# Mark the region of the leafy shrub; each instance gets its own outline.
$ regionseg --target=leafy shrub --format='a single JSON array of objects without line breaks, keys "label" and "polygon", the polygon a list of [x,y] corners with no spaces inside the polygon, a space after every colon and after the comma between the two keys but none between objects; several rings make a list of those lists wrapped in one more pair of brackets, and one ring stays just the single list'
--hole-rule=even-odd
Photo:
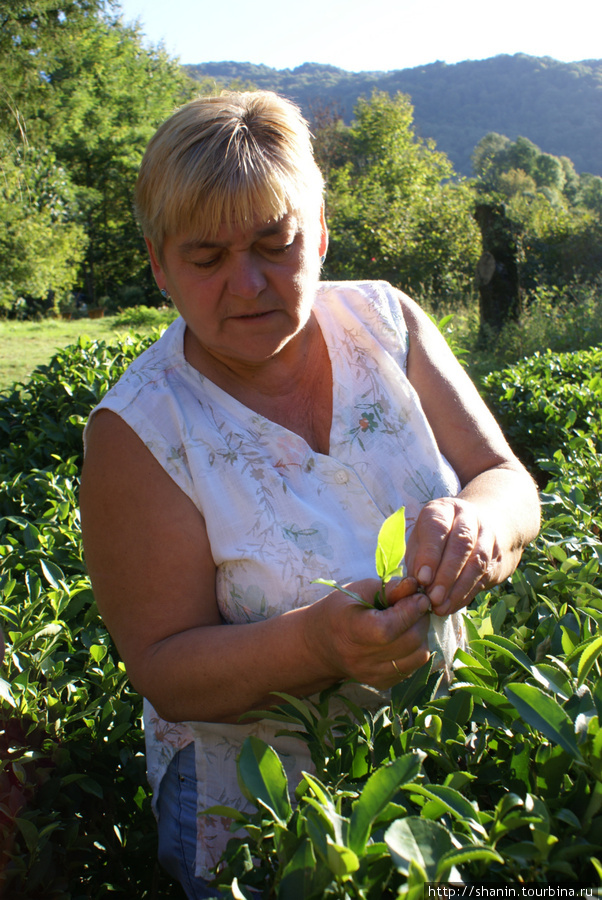
[{"label": "leafy shrub", "polygon": [[[602,342],[602,300],[599,279],[597,283],[586,284],[575,282],[562,288],[541,287],[527,294],[522,314],[517,322],[508,322],[498,336],[493,336],[495,368],[498,368],[545,349],[561,352],[585,349]],[[488,346],[488,352],[493,348]]]},{"label": "leafy shrub", "polygon": [[140,306],[133,306],[118,314],[115,318],[113,325],[116,328],[123,328],[134,329],[144,327],[160,328],[169,325],[178,315],[177,311],[173,309],[158,309],[154,307]]},{"label": "leafy shrub", "polygon": [[[602,451],[602,348],[598,347],[585,351],[555,354],[549,350],[532,356],[500,371],[491,373],[482,380],[482,394],[494,412],[515,452],[537,475],[537,460],[551,457],[560,449],[569,452],[572,465],[579,466],[582,457],[586,467],[597,465],[596,458]],[[568,438],[571,434],[585,438],[590,442],[589,450],[580,445],[575,452]],[[544,477],[540,471],[539,480],[543,485]],[[589,502],[597,502],[592,495]]]},{"label": "leafy shrub", "polygon": [[[247,837],[234,838],[223,860],[219,881],[226,886],[236,877],[241,890],[254,885],[274,897],[417,897],[425,878],[528,882],[602,881],[602,743],[599,726],[602,704],[600,673],[602,598],[599,486],[601,482],[599,353],[593,350],[582,354],[543,354],[487,379],[484,390],[524,455],[527,450],[544,488],[545,526],[510,582],[478,596],[468,615],[469,649],[456,660],[456,680],[448,694],[438,692],[438,676],[423,668],[393,690],[391,704],[375,715],[350,708],[348,717],[329,718],[327,695],[317,707],[283,696],[283,729],[291,721],[304,727],[316,768],[315,775],[289,787],[270,749],[249,741],[239,761],[241,777],[258,810],[247,818]],[[0,477],[0,618],[8,641],[0,687],[0,892],[12,898],[68,900],[105,897],[150,898],[182,894],[156,866],[155,828],[144,770],[140,699],[129,686],[122,666],[98,615],[82,559],[77,499],[82,427],[90,409],[153,337],[104,344],[82,340],[36,371],[30,383],[0,397]],[[295,809],[286,795],[296,790]]]},{"label": "leafy shrub", "polygon": [[156,837],[145,773],[140,697],[133,692],[96,609],[82,557],[77,494],[81,455],[81,431],[89,411],[126,367],[153,338],[122,342],[113,347],[83,340],[36,371],[30,383],[0,397],[0,432],[2,436],[0,522],[0,617],[7,640],[6,676],[0,680],[0,895],[15,898],[66,900],[110,894],[131,898],[160,896],[166,881],[156,866]]},{"label": "leafy shrub", "polygon": [[[392,690],[391,704],[374,715],[350,708],[348,716],[329,717],[329,691],[316,706],[282,695],[287,704],[273,716],[302,729],[317,770],[298,785],[288,785],[277,757],[258,741],[248,740],[239,759],[239,779],[257,811],[235,817],[235,827],[246,829],[248,835],[231,839],[216,881],[271,889],[276,897],[423,897],[424,882],[457,881],[497,884],[602,884],[602,681],[599,674],[602,645],[602,514],[598,489],[602,481],[602,456],[596,443],[602,398],[595,393],[579,407],[564,446],[537,464],[549,476],[543,494],[544,526],[510,581],[478,596],[467,615],[469,647],[455,656],[455,679],[448,692],[440,692],[440,676],[424,667]],[[554,436],[566,429],[567,411],[562,400],[572,405],[580,374],[586,388],[596,377],[599,353],[575,354],[555,368],[540,358],[516,366],[517,380],[527,366],[536,385],[539,371],[552,373],[535,391],[539,403],[517,404],[513,420],[523,425],[527,443],[539,437],[535,452],[546,451],[541,415]],[[488,386],[490,400],[513,377],[511,368],[499,380],[492,376]]]},{"label": "leafy shrub", "polygon": [[[522,359],[547,350],[557,353],[585,350],[602,343],[602,282],[589,283],[575,282],[558,287],[541,287],[526,294],[519,321],[507,322],[499,334],[481,327],[477,295],[458,289],[445,294],[436,293],[424,286],[413,296],[424,310],[436,318],[451,316],[451,326],[446,327],[446,338],[453,334],[454,352],[459,346],[467,356],[472,377],[477,380],[491,372],[510,366]],[[482,333],[486,335],[485,345],[480,344]]]}]

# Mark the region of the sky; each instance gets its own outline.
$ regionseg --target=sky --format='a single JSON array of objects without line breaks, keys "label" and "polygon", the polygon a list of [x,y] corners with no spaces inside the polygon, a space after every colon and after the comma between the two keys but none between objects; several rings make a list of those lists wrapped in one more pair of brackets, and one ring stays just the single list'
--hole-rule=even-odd
[{"label": "sky", "polygon": [[279,69],[292,69],[306,62],[325,63],[350,71],[385,71],[414,67],[438,61],[450,64],[469,59],[483,59],[500,54],[523,53],[534,56],[547,56],[566,62],[602,58],[602,0],[571,0],[562,5],[542,0],[503,0],[485,5],[481,0],[274,0],[133,0],[119,0],[126,24],[138,20],[149,44],[163,43],[167,52],[185,64],[226,61],[249,62]]}]

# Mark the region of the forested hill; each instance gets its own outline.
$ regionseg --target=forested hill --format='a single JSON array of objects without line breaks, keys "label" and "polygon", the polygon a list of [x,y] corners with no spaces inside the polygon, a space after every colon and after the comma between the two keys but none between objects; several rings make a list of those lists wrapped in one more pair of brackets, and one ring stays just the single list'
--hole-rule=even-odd
[{"label": "forested hill", "polygon": [[602,59],[570,63],[518,54],[502,55],[479,61],[466,61],[451,65],[440,62],[414,68],[383,72],[350,72],[328,65],[307,63],[294,69],[279,70],[249,63],[225,62],[184,66],[188,74],[198,79],[210,77],[228,85],[235,79],[261,88],[274,90],[296,101],[310,120],[329,107],[339,112],[347,123],[351,120],[357,98],[362,95],[369,96],[375,88],[393,94],[400,91],[411,96],[415,111],[415,129],[421,137],[435,139],[439,149],[447,153],[457,172],[471,175],[470,155],[476,145],[487,132],[497,132],[514,140],[519,136],[527,137],[546,153],[570,158],[578,171],[602,176]]}]

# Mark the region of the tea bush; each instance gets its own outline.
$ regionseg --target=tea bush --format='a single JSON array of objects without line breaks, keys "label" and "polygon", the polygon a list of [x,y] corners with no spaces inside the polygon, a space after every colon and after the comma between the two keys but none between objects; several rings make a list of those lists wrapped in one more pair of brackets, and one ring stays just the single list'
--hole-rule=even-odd
[{"label": "tea bush", "polygon": [[129,686],[125,673],[98,615],[82,559],[77,493],[82,454],[82,428],[91,408],[154,336],[109,345],[82,340],[36,371],[29,383],[0,396],[0,433],[2,437],[0,511],[0,619],[8,644],[0,687],[0,897],[66,900],[114,895],[131,898],[182,896],[156,866],[156,839],[145,775],[140,699]]},{"label": "tea bush", "polygon": [[[316,770],[299,785],[287,785],[278,759],[268,747],[249,740],[239,761],[241,780],[257,811],[234,824],[247,829],[233,838],[217,879],[235,897],[254,885],[267,897],[417,897],[425,880],[546,883],[602,881],[602,689],[600,679],[602,600],[601,556],[600,350],[571,354],[541,354],[486,378],[482,391],[543,486],[544,528],[510,581],[477,597],[468,614],[469,649],[458,655],[454,682],[449,693],[438,691],[439,676],[423,668],[393,690],[391,704],[374,715],[350,708],[348,717],[331,718],[328,694],[315,706],[283,696],[283,728],[302,725]],[[77,501],[82,426],[91,408],[154,336],[109,344],[81,341],[35,372],[31,382],[0,396],[0,561],[0,619],[8,644],[0,681],[0,896],[64,900],[105,897],[146,898],[184,896],[157,867],[155,829],[145,777],[140,697],[133,692],[96,609],[82,558]]]},{"label": "tea bush", "polygon": [[[482,380],[481,392],[494,413],[515,453],[527,464],[542,484],[549,466],[538,464],[539,460],[552,458],[556,452],[568,452],[575,466],[590,468],[592,475],[599,474],[599,464],[596,458],[602,451],[602,347],[597,347],[577,352],[556,354],[549,350],[537,353],[497,372],[492,372]],[[570,441],[571,435],[589,443],[574,451]],[[599,489],[600,484],[599,479],[594,479]],[[590,502],[597,502],[592,494]]]}]

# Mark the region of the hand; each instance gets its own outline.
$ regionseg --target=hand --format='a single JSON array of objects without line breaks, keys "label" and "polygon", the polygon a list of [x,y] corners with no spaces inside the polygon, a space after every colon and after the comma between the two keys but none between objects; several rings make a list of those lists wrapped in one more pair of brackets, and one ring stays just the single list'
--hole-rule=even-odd
[{"label": "hand", "polygon": [[[339,591],[335,591],[313,605],[313,612],[324,618],[313,630],[315,648],[336,672],[338,680],[352,679],[379,689],[387,689],[400,680],[400,675],[409,675],[428,660],[429,598],[417,591],[417,582],[412,577],[388,583],[385,593],[390,606],[383,610],[366,607]],[[380,588],[380,581],[368,579],[345,586],[373,604],[375,594]]]},{"label": "hand", "polygon": [[492,527],[483,519],[476,504],[458,497],[446,497],[427,503],[423,508],[409,538],[405,557],[407,570],[425,590],[431,602],[433,612],[441,616],[450,614],[468,605],[479,591],[501,580],[501,550]]}]

